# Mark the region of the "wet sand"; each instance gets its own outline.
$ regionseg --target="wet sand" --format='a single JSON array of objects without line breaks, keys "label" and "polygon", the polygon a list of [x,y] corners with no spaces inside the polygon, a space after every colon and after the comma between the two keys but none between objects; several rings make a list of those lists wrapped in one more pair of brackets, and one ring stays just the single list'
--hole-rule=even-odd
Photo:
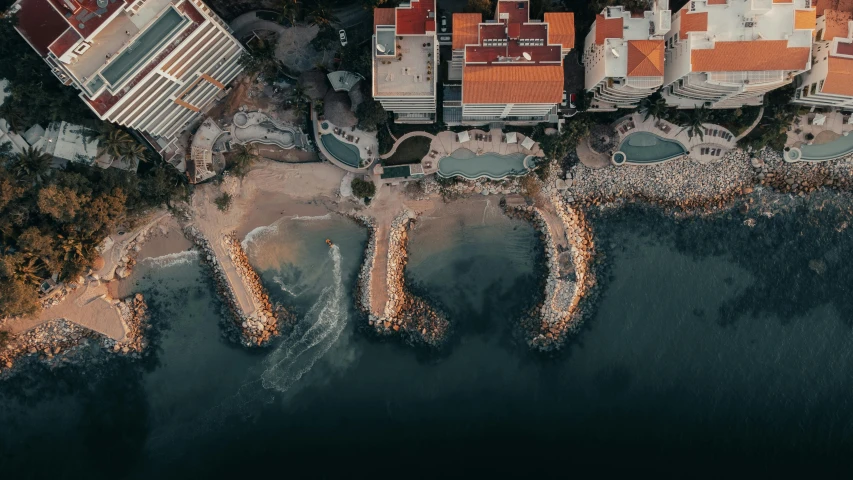
[{"label": "wet sand", "polygon": [[188,250],[192,247],[192,243],[185,237],[181,228],[176,219],[170,216],[162,221],[150,231],[149,236],[142,245],[142,248],[137,256],[137,260],[140,261],[146,258],[155,258]]}]

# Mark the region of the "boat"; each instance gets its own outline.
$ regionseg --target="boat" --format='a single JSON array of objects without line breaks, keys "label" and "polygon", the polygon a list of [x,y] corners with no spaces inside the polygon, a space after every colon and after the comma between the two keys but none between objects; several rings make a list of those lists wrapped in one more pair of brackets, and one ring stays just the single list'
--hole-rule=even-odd
[{"label": "boat", "polygon": [[331,248],[333,246],[333,242],[331,240],[327,238],[326,241],[327,245]]}]

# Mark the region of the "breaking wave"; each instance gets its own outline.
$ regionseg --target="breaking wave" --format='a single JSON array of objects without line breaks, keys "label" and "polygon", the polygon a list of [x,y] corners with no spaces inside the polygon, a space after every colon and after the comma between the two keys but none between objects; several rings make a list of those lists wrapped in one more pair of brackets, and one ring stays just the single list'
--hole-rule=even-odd
[{"label": "breaking wave", "polygon": [[257,227],[249,232],[241,243],[242,248],[247,250],[249,244],[257,240],[266,236],[277,232],[279,227],[275,224],[271,224],[273,225]]},{"label": "breaking wave", "polygon": [[198,260],[199,256],[199,250],[188,250],[186,251],[178,252],[156,257],[150,257],[143,259],[140,263],[162,268],[183,264],[187,264]]},{"label": "breaking wave", "polygon": [[262,384],[265,389],[274,389],[281,392],[287,391],[309,371],[314,365],[337,341],[347,322],[347,313],[344,300],[345,296],[341,268],[341,258],[338,246],[332,246],[329,251],[333,264],[333,283],[322,291],[319,298],[296,328],[291,336],[281,343],[266,359],[266,367],[261,377]]}]

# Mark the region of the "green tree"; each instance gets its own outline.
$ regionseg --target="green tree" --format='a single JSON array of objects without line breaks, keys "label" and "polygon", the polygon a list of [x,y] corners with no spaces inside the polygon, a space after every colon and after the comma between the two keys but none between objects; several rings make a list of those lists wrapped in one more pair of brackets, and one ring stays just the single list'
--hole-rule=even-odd
[{"label": "green tree", "polygon": [[689,138],[698,135],[700,139],[704,140],[704,124],[709,121],[709,111],[703,106],[695,108],[688,114],[686,113],[681,113],[680,123],[682,127],[681,132],[687,131]]},{"label": "green tree", "polygon": [[42,150],[31,147],[27,147],[23,152],[16,155],[9,163],[9,170],[17,179],[19,183],[30,185],[42,183],[50,173],[50,168],[52,161],[52,156],[45,153]]},{"label": "green tree", "polygon": [[659,95],[653,95],[652,97],[648,97],[642,100],[639,108],[640,112],[644,114],[644,121],[648,120],[649,116],[659,121],[663,117],[666,112],[667,106],[665,99]]},{"label": "green tree", "polygon": [[230,170],[241,179],[245,177],[250,170],[252,165],[258,160],[258,148],[253,144],[249,144],[247,145],[238,145],[235,153],[232,158],[232,165]]},{"label": "green tree", "polygon": [[367,131],[377,131],[380,127],[384,127],[387,120],[387,113],[379,102],[367,100],[361,103],[356,110],[356,116],[358,120],[358,128]]},{"label": "green tree", "polygon": [[291,25],[295,25],[298,17],[301,11],[301,7],[298,0],[282,0],[279,21],[281,23],[287,22]]},{"label": "green tree", "polygon": [[355,197],[364,199],[371,198],[375,195],[376,191],[375,183],[368,181],[363,180],[360,178],[354,178],[351,183],[352,191]]},{"label": "green tree", "polygon": [[230,207],[233,199],[231,194],[224,192],[215,198],[214,202],[218,209],[223,212],[227,211]]},{"label": "green tree", "polygon": [[72,222],[82,209],[84,204],[88,203],[89,197],[83,195],[79,195],[73,190],[66,187],[59,187],[55,185],[49,185],[39,190],[37,198],[37,205],[40,212],[51,217],[55,220],[62,222]]},{"label": "green tree", "polygon": [[487,17],[493,16],[494,9],[492,0],[468,0],[467,4],[463,9],[464,12],[469,13],[480,13]]},{"label": "green tree", "polygon": [[312,23],[322,26],[328,26],[339,21],[333,12],[333,6],[329,0],[315,0],[316,2],[309,12],[309,14],[312,19]]}]

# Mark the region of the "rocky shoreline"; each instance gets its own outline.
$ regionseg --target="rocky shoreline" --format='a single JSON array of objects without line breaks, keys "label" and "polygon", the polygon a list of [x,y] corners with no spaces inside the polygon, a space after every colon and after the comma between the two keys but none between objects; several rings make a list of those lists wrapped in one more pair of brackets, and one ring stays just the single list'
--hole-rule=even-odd
[{"label": "rocky shoreline", "polygon": [[370,222],[370,237],[364,263],[359,275],[359,292],[357,297],[360,309],[367,314],[369,327],[380,336],[401,335],[407,343],[414,345],[423,345],[434,348],[442,346],[450,334],[450,323],[444,313],[436,309],[423,299],[411,293],[405,283],[405,268],[407,261],[408,229],[414,219],[410,212],[406,211],[395,217],[391,224],[387,274],[388,301],[381,317],[370,312],[371,299],[370,292],[371,273],[375,263],[376,227]]},{"label": "rocky shoreline", "polygon": [[563,194],[568,202],[588,207],[638,201],[668,209],[670,214],[681,215],[710,214],[738,206],[739,201],[759,189],[764,189],[777,193],[805,197],[821,189],[830,189],[841,192],[849,192],[853,187],[853,155],[820,163],[787,163],[778,152],[766,148],[753,154],[740,149],[732,150],[719,162],[703,165],[691,160],[673,161],[658,165],[640,166],[610,166],[598,169],[588,168],[581,164],[574,165],[566,174],[567,189]]},{"label": "rocky shoreline", "polygon": [[285,325],[292,324],[293,315],[282,306],[272,304],[269,295],[247,257],[234,232],[223,237],[223,244],[240,277],[258,311],[247,315],[240,306],[225,273],[208,240],[194,226],[184,228],[186,236],[201,250],[200,260],[210,268],[217,292],[224,303],[231,322],[227,323],[228,329],[226,335],[243,345],[262,347],[267,345],[280,334]]},{"label": "rocky shoreline", "polygon": [[35,357],[53,367],[74,361],[74,355],[78,350],[91,342],[110,352],[139,359],[147,344],[143,333],[149,328],[148,317],[148,308],[141,293],[115,303],[128,329],[124,340],[118,341],[64,319],[59,319],[47,322],[7,340],[5,346],[0,345],[0,379],[5,378],[13,372],[16,364],[25,357]]}]

